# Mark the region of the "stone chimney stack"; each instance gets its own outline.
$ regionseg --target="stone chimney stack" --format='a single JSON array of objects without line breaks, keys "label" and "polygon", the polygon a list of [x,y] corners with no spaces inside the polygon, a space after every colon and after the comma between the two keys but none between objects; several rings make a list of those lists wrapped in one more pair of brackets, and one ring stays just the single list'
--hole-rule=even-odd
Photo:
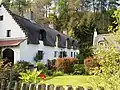
[{"label": "stone chimney stack", "polygon": [[97,32],[95,28],[93,38],[93,47],[95,44],[95,39],[97,36]]}]

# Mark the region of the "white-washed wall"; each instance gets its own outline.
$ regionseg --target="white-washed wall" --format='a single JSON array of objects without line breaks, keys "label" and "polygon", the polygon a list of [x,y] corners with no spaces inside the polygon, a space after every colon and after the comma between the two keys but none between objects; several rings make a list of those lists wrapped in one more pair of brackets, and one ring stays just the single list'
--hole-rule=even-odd
[{"label": "white-washed wall", "polygon": [[[74,52],[72,53],[76,52],[77,54],[78,50],[68,49],[59,48],[55,47],[45,46],[43,44],[43,40],[42,42],[41,40],[39,45],[31,44],[27,44],[27,40],[26,40],[20,44],[20,60],[23,60],[28,61],[34,63],[35,63],[34,60],[34,58],[36,54],[38,51],[39,50],[43,51],[44,55],[42,62],[47,63],[48,58],[50,60],[52,60],[58,58],[58,52],[62,51],[66,51],[68,54],[67,53],[68,56],[66,57],[71,57],[71,52]],[[54,57],[54,52],[57,51],[57,57]]]},{"label": "white-washed wall", "polygon": [[[0,38],[6,38],[7,32],[7,30],[11,30],[11,37],[15,37],[13,38],[18,37],[25,37],[25,34],[24,33],[19,26],[8,12],[2,5],[0,8],[0,16],[3,15],[3,21],[0,21]],[[7,38],[8,38],[8,37],[7,36]]]}]

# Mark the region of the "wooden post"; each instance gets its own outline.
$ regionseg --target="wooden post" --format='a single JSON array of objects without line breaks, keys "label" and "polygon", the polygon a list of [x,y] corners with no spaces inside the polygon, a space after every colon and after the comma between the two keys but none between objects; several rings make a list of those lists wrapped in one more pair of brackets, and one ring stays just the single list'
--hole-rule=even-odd
[{"label": "wooden post", "polygon": [[46,85],[44,84],[39,84],[41,85],[37,85],[36,90],[46,90]]},{"label": "wooden post", "polygon": [[54,90],[54,86],[55,85],[51,84],[47,86],[47,90]]},{"label": "wooden post", "polygon": [[26,90],[29,90],[29,83],[26,83]]},{"label": "wooden post", "polygon": [[27,87],[26,83],[22,83],[21,85],[21,89],[19,90],[27,90],[26,87]]},{"label": "wooden post", "polygon": [[19,90],[19,87],[18,82],[15,82],[14,90]]},{"label": "wooden post", "polygon": [[62,87],[64,86],[59,85],[58,87],[57,85],[55,90],[66,90]]},{"label": "wooden post", "polygon": [[85,90],[82,86],[78,86],[75,90]]},{"label": "wooden post", "polygon": [[67,85],[67,89],[65,90],[73,90],[72,86],[71,85]]},{"label": "wooden post", "polygon": [[35,84],[33,82],[31,85],[30,83],[29,90],[35,90]]}]

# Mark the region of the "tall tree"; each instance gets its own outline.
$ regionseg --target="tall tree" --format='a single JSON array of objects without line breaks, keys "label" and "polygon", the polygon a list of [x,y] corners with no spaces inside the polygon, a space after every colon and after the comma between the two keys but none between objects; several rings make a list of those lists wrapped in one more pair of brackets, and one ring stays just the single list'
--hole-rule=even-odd
[{"label": "tall tree", "polygon": [[53,0],[34,0],[32,3],[32,10],[34,14],[35,18],[35,21],[38,23],[42,23],[43,24],[44,23],[45,24],[49,22],[48,17],[49,16],[47,16],[51,5],[51,1]]}]

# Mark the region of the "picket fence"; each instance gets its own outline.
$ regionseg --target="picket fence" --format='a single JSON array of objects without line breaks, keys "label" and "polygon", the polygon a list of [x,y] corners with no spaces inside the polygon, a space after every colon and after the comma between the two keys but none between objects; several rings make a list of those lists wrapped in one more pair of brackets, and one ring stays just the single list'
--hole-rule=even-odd
[{"label": "picket fence", "polygon": [[[32,84],[24,83],[16,82],[12,83],[12,86],[10,82],[9,81],[7,85],[7,81],[3,80],[0,82],[0,90],[93,90],[93,88],[91,87],[83,88],[85,87],[79,86],[75,88],[74,88],[70,85],[66,85],[66,87],[60,86],[62,85],[55,86],[52,84],[48,85],[44,84],[38,84],[30,83]],[[102,87],[100,87],[95,90],[104,90],[104,88]]]}]

